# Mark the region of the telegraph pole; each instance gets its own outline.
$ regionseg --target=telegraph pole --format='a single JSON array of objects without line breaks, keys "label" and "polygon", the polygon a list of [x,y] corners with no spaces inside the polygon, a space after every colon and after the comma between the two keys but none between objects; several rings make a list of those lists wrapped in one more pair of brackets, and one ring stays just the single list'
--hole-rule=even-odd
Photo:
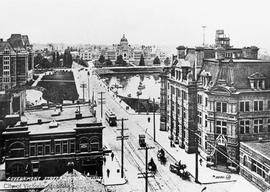
[{"label": "telegraph pole", "polygon": [[154,177],[153,173],[152,175],[148,175],[148,150],[150,149],[154,149],[154,147],[147,146],[145,147],[140,148],[137,150],[145,150],[146,154],[145,157],[146,155],[145,160],[145,172],[137,174],[139,175],[143,175],[141,176],[137,177],[139,178],[145,178],[145,192],[148,192],[148,177]]},{"label": "telegraph pole", "polygon": [[153,149],[156,147],[145,146],[147,147],[142,147],[137,150],[145,150],[145,171],[144,173],[140,173],[137,175],[143,175],[138,177],[139,179],[141,178],[145,178],[145,192],[148,192],[148,177],[154,177],[154,175],[153,174],[149,175],[148,174],[148,149]]},{"label": "telegraph pole", "polygon": [[155,123],[155,100],[153,97],[153,129],[154,133],[153,134],[154,138],[154,142],[156,142],[156,136]]},{"label": "telegraph pole", "polygon": [[123,118],[119,121],[121,121],[121,129],[116,129],[121,131],[121,136],[117,136],[116,138],[117,140],[121,140],[121,178],[125,177],[124,176],[124,140],[128,139],[129,136],[125,136],[124,134],[124,130],[128,130],[129,129],[124,129],[124,121],[129,119],[125,119]]},{"label": "telegraph pole", "polygon": [[103,94],[106,92],[99,92],[98,94],[102,95],[101,96],[100,100],[101,108],[101,120],[103,116],[103,103],[104,105],[103,100],[104,99],[106,98],[103,98]]},{"label": "telegraph pole", "polygon": [[90,73],[89,70],[87,74],[88,76],[88,100],[90,106],[90,86],[89,79]]}]

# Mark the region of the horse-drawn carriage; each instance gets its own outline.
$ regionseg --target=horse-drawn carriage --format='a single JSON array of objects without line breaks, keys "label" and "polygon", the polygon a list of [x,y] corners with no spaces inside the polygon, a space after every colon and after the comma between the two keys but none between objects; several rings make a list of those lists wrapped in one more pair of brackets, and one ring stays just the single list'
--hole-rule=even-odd
[{"label": "horse-drawn carriage", "polygon": [[167,163],[166,162],[166,159],[164,150],[163,149],[159,149],[161,150],[158,150],[157,157],[159,161],[163,164]]},{"label": "horse-drawn carriage", "polygon": [[190,173],[189,172],[184,169],[186,169],[186,165],[185,164],[181,164],[181,160],[179,163],[172,164],[171,163],[169,167],[170,171],[178,175],[182,178],[186,180],[188,180],[190,176]]}]

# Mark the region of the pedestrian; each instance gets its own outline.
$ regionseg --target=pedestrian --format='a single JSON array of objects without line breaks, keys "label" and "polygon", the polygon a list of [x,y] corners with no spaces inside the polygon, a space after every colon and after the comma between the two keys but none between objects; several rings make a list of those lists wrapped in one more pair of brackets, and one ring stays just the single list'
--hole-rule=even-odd
[{"label": "pedestrian", "polygon": [[104,164],[105,166],[106,164],[106,157],[103,158]]},{"label": "pedestrian", "polygon": [[107,177],[109,177],[110,171],[111,170],[107,169]]},{"label": "pedestrian", "polygon": [[111,154],[111,158],[113,162],[114,155],[113,151]]},{"label": "pedestrian", "polygon": [[200,161],[200,166],[202,166],[202,159],[200,157],[199,163]]}]

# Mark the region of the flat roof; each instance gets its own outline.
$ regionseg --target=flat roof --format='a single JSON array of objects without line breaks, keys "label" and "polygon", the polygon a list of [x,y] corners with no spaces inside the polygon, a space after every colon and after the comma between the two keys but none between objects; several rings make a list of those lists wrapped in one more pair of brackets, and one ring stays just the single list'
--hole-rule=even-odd
[{"label": "flat roof", "polygon": [[[27,125],[28,129],[30,135],[43,134],[58,133],[71,132],[75,132],[74,128],[76,128],[76,124],[81,123],[96,123],[96,118],[91,115],[89,105],[75,105],[71,105],[73,106],[69,106],[63,107],[63,110],[59,116],[51,116],[53,112],[55,112],[56,107],[54,107],[50,109],[35,111],[26,111],[24,117],[23,115],[22,121],[27,121]],[[75,113],[79,108],[79,106],[80,106],[80,110],[82,115],[82,119],[75,119]],[[51,121],[53,121],[54,120],[58,123],[58,127],[50,128],[49,125]],[[40,120],[41,118],[42,124],[37,124],[39,118]],[[21,125],[16,125],[19,126]]]},{"label": "flat roof", "polygon": [[90,109],[89,105],[85,105],[79,104],[81,105],[77,105],[63,106],[63,110],[60,115],[56,116],[52,116],[52,115],[54,112],[60,110],[55,108],[57,107],[53,107],[49,109],[32,111],[25,111],[24,116],[22,116],[22,121],[27,121],[27,124],[30,124],[37,123],[38,119],[41,119],[43,123],[44,122],[55,120],[58,121],[60,120],[71,119],[75,117],[75,111],[80,109],[81,112],[83,117],[92,116],[89,109]]},{"label": "flat roof", "polygon": [[241,142],[241,143],[250,148],[254,151],[258,152],[267,158],[270,159],[270,141],[266,141],[258,142],[260,141],[257,141],[253,142]]}]

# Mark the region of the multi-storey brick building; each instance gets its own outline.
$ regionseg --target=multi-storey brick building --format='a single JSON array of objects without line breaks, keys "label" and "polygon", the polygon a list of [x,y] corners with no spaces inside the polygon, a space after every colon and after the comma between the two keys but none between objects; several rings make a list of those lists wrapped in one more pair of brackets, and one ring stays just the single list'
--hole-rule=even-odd
[{"label": "multi-storey brick building", "polygon": [[177,47],[178,55],[174,60],[170,72],[164,72],[161,76],[161,115],[160,124],[161,130],[169,131],[170,139],[188,152],[194,152],[196,148],[196,139],[198,139],[199,151],[203,157],[217,165],[231,165],[235,166],[239,161],[239,147],[240,141],[245,141],[256,140],[260,137],[267,138],[270,136],[270,130],[267,128],[270,121],[269,117],[270,113],[270,86],[269,82],[270,76],[270,61],[257,60],[258,47],[246,47],[242,49],[232,48],[229,43],[228,38],[221,35],[222,31],[217,30],[216,47],[212,48],[206,48],[202,47],[194,48],[188,48],[181,46]]},{"label": "multi-storey brick building", "polygon": [[[76,108],[64,108],[60,116],[49,117],[54,113],[54,110],[46,110],[34,112],[24,117],[29,121],[23,121],[19,124],[13,127],[9,127],[3,133],[5,140],[6,157],[5,155],[6,175],[7,177],[20,176],[38,176],[42,177],[51,176],[59,176],[66,172],[68,163],[71,162],[74,164],[74,168],[82,173],[87,174],[102,176],[102,168],[104,152],[109,150],[103,150],[102,131],[104,127],[101,123],[97,123],[95,118],[90,116],[88,106],[80,106],[80,112],[83,116],[76,116],[77,112]],[[53,118],[57,121],[52,121]]]},{"label": "multi-storey brick building", "polygon": [[3,99],[0,98],[1,107],[0,112],[0,117],[4,115],[4,112],[8,114],[16,112],[22,113],[24,110],[24,105],[25,95],[24,91],[15,91],[10,89],[14,89],[18,88],[32,78],[31,70],[33,66],[34,56],[31,44],[30,46],[29,40],[27,35],[16,34],[12,34],[10,38],[6,41],[3,41],[3,39],[0,39],[0,89],[2,96],[4,93]]}]

